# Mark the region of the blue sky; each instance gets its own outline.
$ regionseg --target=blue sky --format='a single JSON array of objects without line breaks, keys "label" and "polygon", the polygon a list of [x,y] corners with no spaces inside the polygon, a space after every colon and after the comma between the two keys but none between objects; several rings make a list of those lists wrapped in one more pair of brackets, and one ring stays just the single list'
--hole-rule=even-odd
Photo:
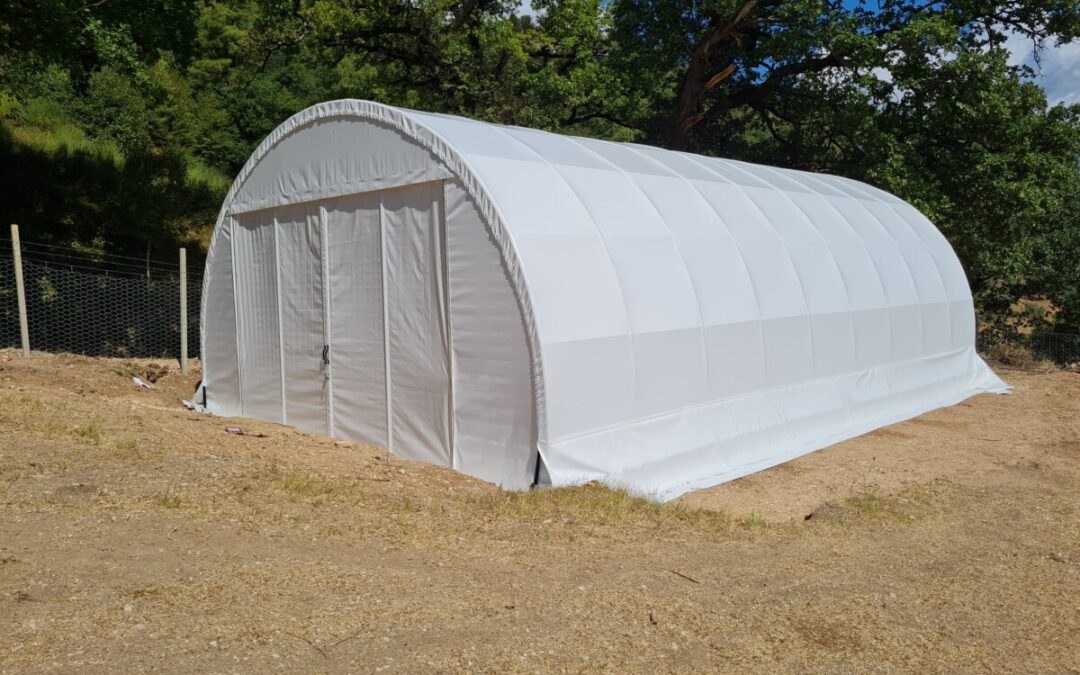
[{"label": "blue sky", "polygon": [[[1058,46],[1047,44],[1042,52],[1039,66],[1035,61],[1033,48],[1031,42],[1019,35],[1012,35],[1005,45],[1011,53],[1010,62],[1015,65],[1025,64],[1033,67],[1036,71],[1035,82],[1043,87],[1051,104],[1062,103],[1080,103],[1080,42]],[[529,0],[521,0],[521,13],[536,16],[530,5]],[[854,6],[859,4],[858,0],[845,0],[845,4]]]},{"label": "blue sky", "polygon": [[1036,69],[1035,81],[1044,88],[1050,103],[1080,103],[1080,43],[1076,42],[1059,46],[1048,45],[1040,55],[1041,67],[1035,63],[1033,48],[1030,40],[1018,35],[1012,35],[1006,44],[1011,53],[1010,63],[1017,65],[1026,63]]}]

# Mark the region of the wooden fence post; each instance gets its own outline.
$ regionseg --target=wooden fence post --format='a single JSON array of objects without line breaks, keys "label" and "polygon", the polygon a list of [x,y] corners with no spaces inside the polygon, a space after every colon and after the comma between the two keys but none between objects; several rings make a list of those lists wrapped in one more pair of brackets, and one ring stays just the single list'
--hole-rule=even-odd
[{"label": "wooden fence post", "polygon": [[179,249],[180,299],[180,367],[182,375],[188,375],[188,326],[187,291],[186,248],[182,247]]},{"label": "wooden fence post", "polygon": [[22,352],[24,357],[30,357],[30,349],[27,312],[21,255],[21,251],[18,224],[10,224],[17,294]]}]

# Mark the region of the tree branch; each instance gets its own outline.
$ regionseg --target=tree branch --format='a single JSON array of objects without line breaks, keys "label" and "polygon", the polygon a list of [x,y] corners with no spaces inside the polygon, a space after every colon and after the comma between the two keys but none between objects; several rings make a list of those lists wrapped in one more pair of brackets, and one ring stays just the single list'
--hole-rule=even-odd
[{"label": "tree branch", "polygon": [[608,113],[600,111],[595,111],[584,113],[579,113],[579,106],[575,106],[568,117],[560,122],[560,126],[564,127],[594,119],[600,119],[624,128],[640,132],[644,132],[645,130],[637,126],[628,123]]},{"label": "tree branch", "polygon": [[808,59],[804,61],[786,64],[775,69],[765,81],[758,85],[742,89],[731,95],[724,96],[706,110],[695,124],[706,123],[713,121],[728,111],[744,106],[764,106],[769,99],[784,80],[790,77],[812,72],[819,72],[832,67],[845,67],[854,65],[854,62],[836,53],[831,53],[823,57]]},{"label": "tree branch", "polygon": [[675,148],[686,147],[689,131],[703,119],[700,109],[706,94],[718,81],[716,76],[726,72],[720,80],[730,76],[734,71],[732,59],[720,59],[724,61],[722,70],[713,67],[714,58],[733,44],[741,45],[745,36],[755,41],[754,32],[761,29],[751,21],[755,10],[770,13],[782,0],[746,0],[734,16],[723,22],[716,16],[709,16],[709,24],[715,27],[690,50],[690,61],[682,78],[676,103],[669,118],[668,145]]}]

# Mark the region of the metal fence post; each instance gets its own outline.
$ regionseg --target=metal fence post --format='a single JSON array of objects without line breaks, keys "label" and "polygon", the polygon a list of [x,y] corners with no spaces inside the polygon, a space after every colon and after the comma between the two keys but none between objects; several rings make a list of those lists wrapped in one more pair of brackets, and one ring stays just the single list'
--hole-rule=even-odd
[{"label": "metal fence post", "polygon": [[30,357],[30,349],[26,301],[22,266],[20,242],[18,224],[10,224],[17,293],[22,351],[24,357]]},{"label": "metal fence post", "polygon": [[182,375],[188,375],[188,326],[187,291],[186,248],[182,247],[179,250],[180,318],[180,367]]}]

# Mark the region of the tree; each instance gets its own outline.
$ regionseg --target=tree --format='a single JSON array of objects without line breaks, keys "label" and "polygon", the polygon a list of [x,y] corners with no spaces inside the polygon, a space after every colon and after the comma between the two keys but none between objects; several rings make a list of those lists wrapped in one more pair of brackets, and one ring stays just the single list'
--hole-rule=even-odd
[{"label": "tree", "polygon": [[255,68],[254,79],[275,70],[277,63],[304,64],[300,69],[324,75],[315,88],[323,98],[329,95],[369,98],[392,104],[466,115],[486,120],[554,129],[568,127],[584,129],[608,115],[605,99],[614,94],[606,64],[608,18],[599,0],[542,0],[536,4],[542,13],[537,21],[515,15],[518,3],[511,0],[385,0],[373,3],[367,0],[300,0],[288,3],[266,2],[254,29],[248,61]]},{"label": "tree", "polygon": [[77,74],[88,74],[100,66],[127,69],[129,75],[134,74],[142,63],[155,59],[160,51],[168,51],[185,63],[192,55],[198,17],[198,0],[101,0],[90,2],[83,0],[9,0],[0,6],[0,75],[8,62],[14,59],[61,64]]},{"label": "tree", "polygon": [[749,111],[763,123],[784,118],[779,107],[808,83],[826,78],[863,76],[876,73],[885,77],[915,61],[938,61],[950,55],[999,48],[1009,32],[1018,32],[1041,44],[1048,39],[1069,41],[1080,34],[1080,16],[1071,0],[966,0],[934,3],[923,0],[882,0],[872,9],[862,0],[855,4],[838,0],[708,0],[699,3],[680,0],[614,0],[615,41],[620,47],[619,67],[629,71],[632,82],[649,83],[656,96],[646,119],[653,140],[676,149],[699,147],[695,138],[708,126],[719,126],[732,134],[747,124]]}]

